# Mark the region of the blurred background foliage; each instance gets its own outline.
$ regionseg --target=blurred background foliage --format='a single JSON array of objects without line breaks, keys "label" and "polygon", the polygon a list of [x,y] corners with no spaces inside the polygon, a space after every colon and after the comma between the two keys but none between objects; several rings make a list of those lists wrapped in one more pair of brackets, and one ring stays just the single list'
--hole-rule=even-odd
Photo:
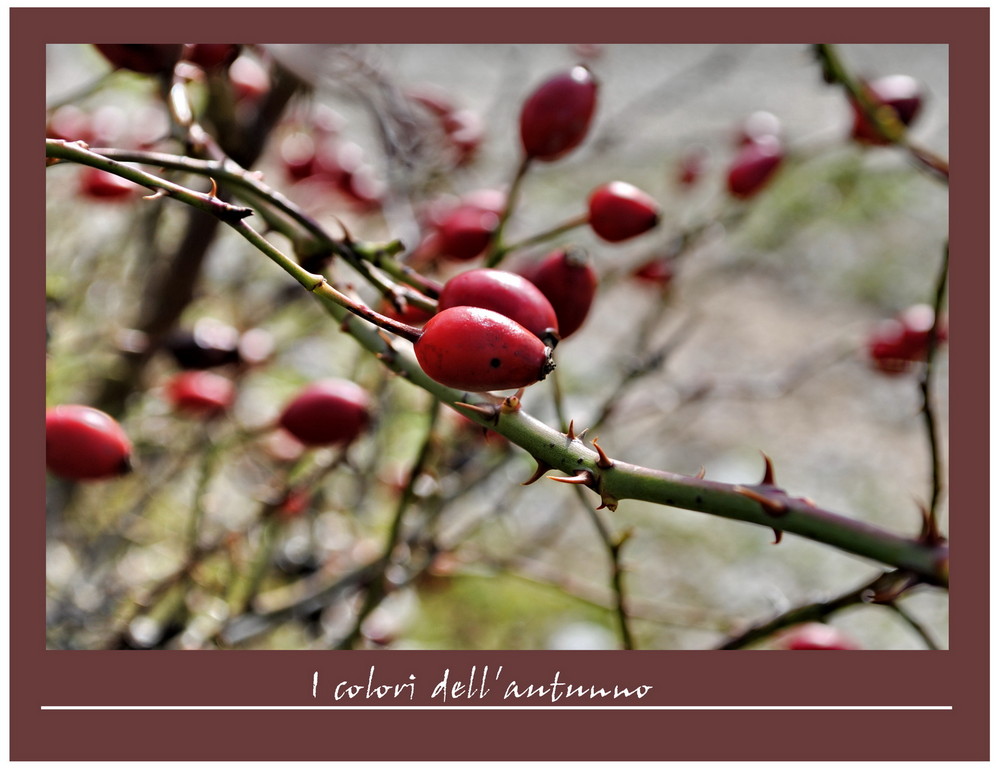
[{"label": "blurred background foliage", "polygon": [[[584,230],[571,233],[602,277],[597,302],[583,330],[557,349],[564,413],[586,428],[606,402],[615,408],[599,433],[602,447],[621,460],[731,482],[758,482],[764,450],[775,462],[779,484],[824,506],[904,534],[917,535],[930,472],[916,375],[886,376],[867,361],[864,341],[875,324],[908,306],[931,301],[947,237],[947,188],[914,167],[897,149],[861,146],[848,140],[852,114],[841,90],[824,84],[808,46],[592,45],[243,46],[239,67],[263,76],[260,94],[245,85],[231,115],[252,114],[275,62],[310,86],[291,98],[252,167],[336,234],[343,224],[359,240],[400,238],[411,252],[420,239],[419,208],[433,198],[507,185],[517,162],[517,116],[522,99],[543,77],[583,60],[602,83],[597,116],[588,140],[566,159],[532,170],[509,228],[515,240],[579,213],[587,190],[615,178],[648,190],[665,209],[658,230],[613,247]],[[137,471],[115,482],[76,486],[48,478],[48,644],[52,648],[329,648],[351,635],[371,580],[358,572],[381,552],[406,478],[433,424],[429,453],[403,520],[404,545],[385,575],[384,596],[351,643],[364,648],[512,649],[620,647],[607,552],[574,488],[544,481],[521,487],[535,466],[524,452],[433,405],[426,393],[390,376],[285,275],[231,232],[213,237],[195,295],[176,325],[187,330],[206,317],[231,326],[271,350],[260,361],[226,368],[239,393],[229,415],[206,423],[175,413],[163,388],[178,364],[163,352],[154,356],[121,403],[120,418],[136,446]],[[792,607],[832,597],[872,579],[879,567],[791,535],[775,547],[771,531],[690,512],[628,501],[604,518],[613,532],[632,534],[621,550],[632,627],[639,649],[703,649]],[[154,277],[185,236],[189,213],[173,201],[103,200],[82,193],[82,169],[66,165],[47,170],[48,403],[95,403],[121,372],[123,350],[140,343],[132,330],[158,288]],[[92,46],[52,45],[48,57],[49,123],[66,104],[86,115],[94,146],[153,146],[173,152],[155,78],[111,69]],[[330,376],[351,379],[375,394],[375,425],[345,452],[290,450],[271,426],[282,407],[304,384]],[[948,147],[947,46],[844,45],[841,56],[861,76],[907,73],[923,84],[927,100],[911,134],[942,155]],[[285,139],[318,117],[365,165],[377,205],[289,176]],[[741,204],[726,197],[724,179],[742,120],[761,109],[778,116],[789,156],[762,194]],[[405,90],[432,85],[477,117],[483,140],[471,162],[456,166],[421,119],[401,120]],[[881,606],[860,606],[830,618],[867,649],[927,648],[907,620]],[[940,648],[947,647],[947,594],[918,589],[901,602]],[[676,261],[668,289],[639,283],[629,273],[651,257],[675,253],[679,235],[701,232]],[[544,421],[557,425],[550,382],[528,390],[524,407]],[[275,515],[287,478],[314,477],[308,502]],[[666,342],[669,353],[659,367],[623,389],[623,373]],[[679,184],[678,165],[696,145],[706,161],[697,184]],[[947,437],[947,360],[935,372],[938,414]],[[189,86],[199,111],[217,96],[206,82]],[[339,264],[336,274],[373,302],[371,290]],[[180,175],[182,183],[207,191],[206,180]],[[468,265],[435,264],[442,277]],[[190,569],[192,542],[205,549]]]}]

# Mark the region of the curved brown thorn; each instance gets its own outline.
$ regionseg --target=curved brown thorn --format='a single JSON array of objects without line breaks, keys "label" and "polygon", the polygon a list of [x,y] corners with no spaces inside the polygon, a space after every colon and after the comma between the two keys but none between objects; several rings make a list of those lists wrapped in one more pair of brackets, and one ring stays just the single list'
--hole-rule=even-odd
[{"label": "curved brown thorn", "polygon": [[701,466],[697,474],[691,477],[693,477],[700,480],[706,478],[706,468],[703,466]]},{"label": "curved brown thorn", "polygon": [[210,177],[209,179],[211,183],[211,190],[209,196],[213,199],[217,197],[218,187],[216,182],[214,178]]},{"label": "curved brown thorn", "polygon": [[599,445],[596,437],[591,441],[598,455],[597,465],[599,468],[606,469],[613,467],[614,463]]},{"label": "curved brown thorn", "polygon": [[773,529],[775,536],[775,541],[771,544],[778,545],[782,540],[783,535],[783,531],[776,528]]},{"label": "curved brown thorn", "polygon": [[763,478],[760,485],[768,485],[772,486],[776,485],[775,480],[775,475],[773,463],[768,455],[761,450],[761,454],[765,462],[765,470]]},{"label": "curved brown thorn", "polygon": [[483,405],[471,404],[460,401],[456,401],[453,405],[457,407],[477,414],[485,418],[494,423],[499,420],[499,407],[491,405],[489,406]]},{"label": "curved brown thorn", "polygon": [[574,424],[573,420],[571,420],[568,427],[566,435],[569,440],[571,441],[576,439],[576,435],[574,431]]},{"label": "curved brown thorn", "polygon": [[560,476],[547,476],[549,479],[563,483],[591,485],[593,481],[591,474],[585,470],[581,470],[575,475],[570,477]]},{"label": "curved brown thorn", "polygon": [[549,471],[553,469],[552,467],[536,460],[537,464],[536,469],[529,479],[520,484],[523,486],[531,485],[542,477]]}]

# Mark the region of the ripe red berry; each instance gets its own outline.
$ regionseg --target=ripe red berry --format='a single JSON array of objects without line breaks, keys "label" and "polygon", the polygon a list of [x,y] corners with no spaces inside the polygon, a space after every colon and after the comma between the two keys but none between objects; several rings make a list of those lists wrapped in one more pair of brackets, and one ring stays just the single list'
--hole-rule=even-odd
[{"label": "ripe red berry", "polygon": [[523,273],[548,299],[556,314],[561,339],[566,339],[582,326],[588,315],[596,294],[597,276],[584,251],[580,249],[559,249],[549,254],[537,264],[525,269]]},{"label": "ripe red berry", "polygon": [[550,348],[530,332],[510,318],[488,309],[460,306],[441,311],[428,321],[413,348],[422,370],[431,378],[449,387],[475,392],[517,389],[544,379],[554,367]]},{"label": "ripe red berry", "polygon": [[738,199],[747,199],[760,192],[773,177],[783,160],[783,152],[779,141],[774,136],[762,138],[744,145],[730,166],[727,181],[729,192]]},{"label": "ripe red berry", "polygon": [[474,204],[463,204],[453,210],[443,218],[437,228],[439,255],[445,258],[466,261],[476,258],[486,249],[499,223],[499,215],[493,211]]},{"label": "ripe red berry", "polygon": [[793,628],[781,638],[780,647],[789,650],[856,650],[860,648],[858,643],[837,628],[816,622],[803,624]]},{"label": "ripe red berry", "polygon": [[370,424],[371,401],[367,391],[355,383],[345,380],[331,379],[317,382],[306,387],[285,407],[279,418],[279,425],[303,444],[310,446],[322,446],[352,443]]},{"label": "ripe red berry", "polygon": [[118,476],[131,471],[131,442],[117,421],[102,411],[82,405],[61,405],[48,409],[46,413],[46,463],[49,470],[60,477],[73,480],[98,480]]},{"label": "ripe red berry", "polygon": [[[913,78],[903,75],[892,75],[865,84],[866,92],[874,103],[891,109],[899,121],[905,126],[910,125],[919,113],[923,102],[923,94],[919,83]],[[882,145],[890,143],[873,124],[869,121],[860,105],[852,102],[854,113],[854,120],[851,137],[860,143]]]},{"label": "ripe red berry", "polygon": [[154,74],[172,71],[183,50],[183,45],[179,44],[94,44],[98,51],[117,69],[126,69],[145,74]]},{"label": "ripe red berry", "polygon": [[231,405],[235,397],[235,386],[230,380],[220,375],[207,371],[182,371],[168,382],[166,390],[169,400],[177,411],[195,416],[210,418],[224,413]]},{"label": "ripe red berry", "polygon": [[493,310],[515,321],[539,338],[547,341],[554,335],[558,340],[558,320],[552,305],[542,292],[524,276],[498,269],[480,268],[461,273],[451,278],[443,287],[438,300],[438,311],[459,306],[471,306]]},{"label": "ripe red berry", "polygon": [[523,105],[520,117],[520,134],[523,147],[527,157],[545,161],[553,161],[563,156],[582,143],[588,131],[596,105],[598,85],[592,74],[586,67],[576,66],[569,71],[550,78],[533,92]]},{"label": "ripe red berry", "polygon": [[81,170],[80,181],[80,192],[84,195],[91,198],[106,201],[123,201],[134,197],[143,188],[120,176],[94,167],[87,166]]},{"label": "ripe red berry", "polygon": [[642,234],[656,226],[660,218],[660,207],[651,196],[634,186],[625,182],[614,181],[597,188],[591,194],[589,200],[589,222],[591,227],[599,237],[609,242],[620,242]]}]

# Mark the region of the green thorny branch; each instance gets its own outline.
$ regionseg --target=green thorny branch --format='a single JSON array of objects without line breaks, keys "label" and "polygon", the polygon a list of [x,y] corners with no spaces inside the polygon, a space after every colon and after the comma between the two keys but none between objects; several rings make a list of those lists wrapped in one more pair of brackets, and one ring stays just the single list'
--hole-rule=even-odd
[{"label": "green thorny branch", "polygon": [[92,152],[80,144],[46,140],[47,157],[86,164],[109,170],[155,191],[153,197],[171,197],[219,217],[311,292],[346,333],[383,362],[388,368],[476,422],[498,432],[528,452],[539,466],[525,486],[552,472],[565,473],[551,478],[588,487],[600,497],[600,506],[613,512],[622,500],[631,499],[701,512],[773,529],[777,543],[786,531],[915,575],[920,582],[947,588],[949,579],[948,544],[934,531],[908,538],[818,507],[810,499],[792,495],[777,485],[771,461],[765,457],[765,472],[760,482],[743,484],[720,483],[709,479],[648,468],[611,458],[596,442],[584,441],[586,431],[575,432],[572,423],[565,433],[541,422],[522,409],[517,395],[508,397],[501,402],[469,403],[472,395],[444,386],[427,377],[406,345],[400,346],[367,316],[359,317],[365,310],[331,286],[323,276],[310,273],[267,241],[244,221],[253,211],[227,204],[211,195],[195,192]]}]

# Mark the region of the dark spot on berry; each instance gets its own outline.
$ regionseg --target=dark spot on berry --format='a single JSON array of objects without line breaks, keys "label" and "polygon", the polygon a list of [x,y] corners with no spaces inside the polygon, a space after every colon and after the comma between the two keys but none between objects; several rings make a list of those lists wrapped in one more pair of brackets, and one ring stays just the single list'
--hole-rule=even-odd
[{"label": "dark spot on berry", "polygon": [[492,358],[490,361],[490,366],[493,368],[499,368],[501,365],[501,360],[498,358]]},{"label": "dark spot on berry", "polygon": [[583,458],[579,458],[578,457],[577,462],[578,465],[583,463]]}]

